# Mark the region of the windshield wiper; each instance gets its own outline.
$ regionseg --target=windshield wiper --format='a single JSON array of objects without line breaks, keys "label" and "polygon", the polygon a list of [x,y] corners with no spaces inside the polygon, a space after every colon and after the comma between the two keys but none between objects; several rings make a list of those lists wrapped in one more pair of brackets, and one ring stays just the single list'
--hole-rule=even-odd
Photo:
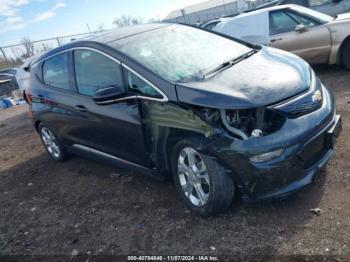
[{"label": "windshield wiper", "polygon": [[224,62],[218,66],[209,71],[204,74],[203,75],[203,79],[206,79],[207,77],[216,73],[224,70],[240,62],[241,61],[246,59],[259,51],[257,50],[252,50],[240,56],[225,62]]}]

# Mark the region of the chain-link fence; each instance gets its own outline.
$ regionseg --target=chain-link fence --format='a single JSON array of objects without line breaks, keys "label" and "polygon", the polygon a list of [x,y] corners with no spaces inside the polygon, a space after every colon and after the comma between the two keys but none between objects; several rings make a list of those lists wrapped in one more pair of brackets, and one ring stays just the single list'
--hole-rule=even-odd
[{"label": "chain-link fence", "polygon": [[81,33],[83,34],[78,34],[59,37],[47,39],[36,41],[31,41],[27,38],[23,38],[20,44],[13,45],[9,46],[0,47],[0,69],[3,68],[16,67],[22,64],[23,60],[29,57],[39,55],[44,52],[75,40],[87,36],[91,33]]}]

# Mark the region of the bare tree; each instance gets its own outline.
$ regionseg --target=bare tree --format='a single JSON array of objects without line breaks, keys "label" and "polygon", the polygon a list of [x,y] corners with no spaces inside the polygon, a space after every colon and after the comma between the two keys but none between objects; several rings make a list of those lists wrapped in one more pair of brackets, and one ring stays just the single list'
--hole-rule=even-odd
[{"label": "bare tree", "polygon": [[0,69],[8,67],[7,66],[7,65],[4,59],[0,57]]},{"label": "bare tree", "polygon": [[22,44],[25,48],[26,53],[23,56],[23,58],[27,58],[33,56],[34,54],[34,46],[30,39],[27,37],[23,37],[21,41]]},{"label": "bare tree", "polygon": [[45,43],[41,43],[41,47],[39,51],[38,52],[38,53],[42,53],[47,51],[53,48],[48,45],[50,44]]},{"label": "bare tree", "polygon": [[141,18],[136,18],[129,15],[122,15],[122,16],[115,19],[113,23],[114,24],[118,27],[122,27],[134,25],[138,24],[142,24],[143,23],[143,19]]},{"label": "bare tree", "polygon": [[99,24],[97,27],[97,31],[100,32],[104,31],[104,24]]}]

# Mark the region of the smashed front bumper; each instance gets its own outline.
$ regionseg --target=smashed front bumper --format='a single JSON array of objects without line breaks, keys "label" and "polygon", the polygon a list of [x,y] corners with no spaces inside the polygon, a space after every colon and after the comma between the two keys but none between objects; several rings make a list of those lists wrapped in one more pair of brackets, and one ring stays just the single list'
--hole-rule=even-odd
[{"label": "smashed front bumper", "polygon": [[[283,197],[294,192],[310,183],[316,172],[326,164],[333,154],[335,142],[341,131],[342,127],[341,116],[335,114],[335,103],[332,94],[323,86],[324,100],[321,108],[313,112],[295,119],[288,119],[282,128],[278,131],[272,134],[262,137],[245,140],[234,140],[225,136],[213,141],[207,148],[210,153],[215,155],[230,173],[231,172],[242,194],[243,200],[251,202]],[[283,153],[275,159],[269,161],[258,163],[250,161],[250,157],[256,155],[276,150],[281,148],[285,149]]]}]

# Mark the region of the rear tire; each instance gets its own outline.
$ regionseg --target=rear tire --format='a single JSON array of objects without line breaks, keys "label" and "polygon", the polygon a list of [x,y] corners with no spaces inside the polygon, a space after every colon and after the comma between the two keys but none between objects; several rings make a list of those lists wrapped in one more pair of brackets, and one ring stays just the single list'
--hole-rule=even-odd
[{"label": "rear tire", "polygon": [[227,175],[224,168],[213,158],[208,155],[199,152],[198,146],[195,144],[196,139],[185,139],[180,141],[175,146],[171,158],[172,172],[176,188],[182,199],[188,208],[192,210],[196,214],[206,217],[214,215],[227,210],[230,206],[233,200],[235,192],[235,186],[231,177]]},{"label": "rear tire", "polygon": [[342,63],[345,68],[349,70],[350,70],[350,40],[346,42],[343,48],[342,55]]},{"label": "rear tire", "polygon": [[43,144],[46,150],[52,159],[56,161],[63,161],[68,158],[68,154],[65,149],[63,145],[50,129],[42,124],[40,124],[38,130]]}]

